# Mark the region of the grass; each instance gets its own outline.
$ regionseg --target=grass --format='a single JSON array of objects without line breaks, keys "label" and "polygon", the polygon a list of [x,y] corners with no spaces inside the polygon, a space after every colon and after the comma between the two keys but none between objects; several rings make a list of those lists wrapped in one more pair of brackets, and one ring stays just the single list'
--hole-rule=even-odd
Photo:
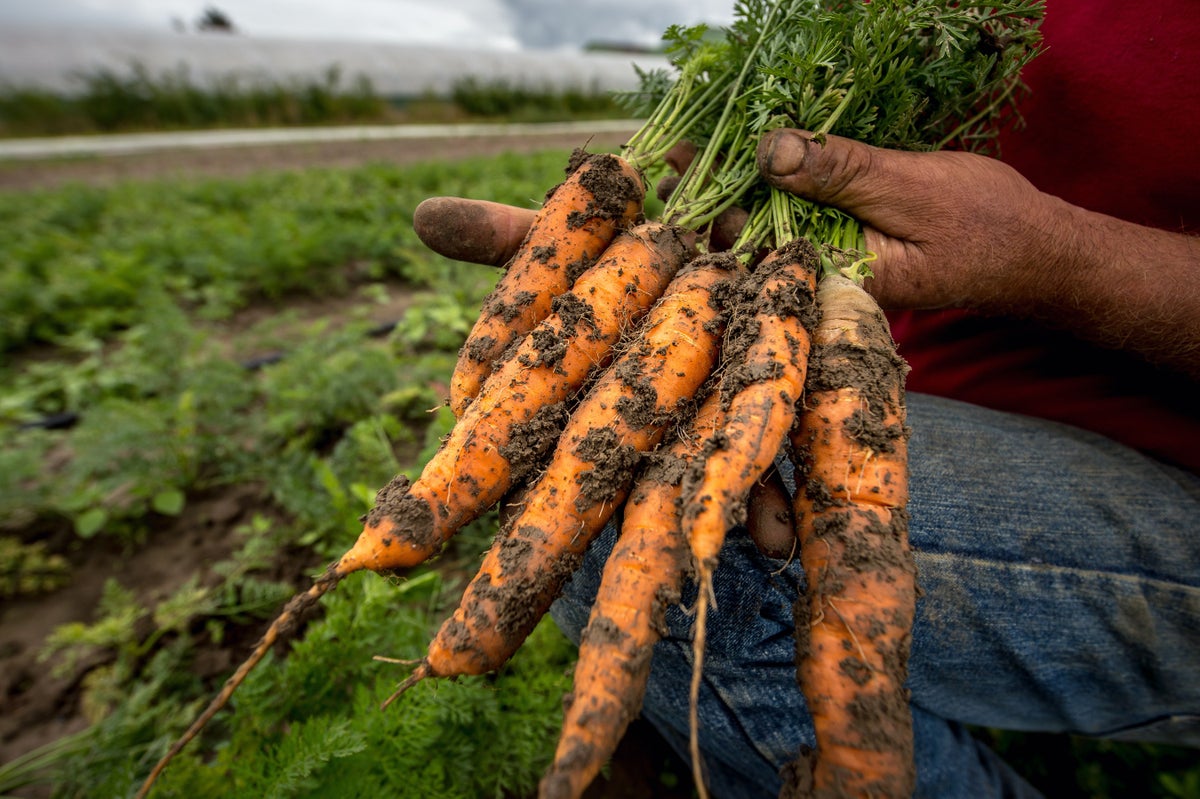
[{"label": "grass", "polygon": [[379,94],[366,76],[345,77],[337,66],[329,66],[319,80],[277,82],[231,76],[209,82],[197,82],[184,65],[155,74],[136,60],[123,69],[99,68],[75,74],[76,90],[67,94],[25,86],[0,84],[0,138],[234,127],[292,126],[340,124],[491,121],[535,122],[626,116],[610,94],[592,85],[562,88],[503,80],[459,79],[448,95],[390,99]]}]

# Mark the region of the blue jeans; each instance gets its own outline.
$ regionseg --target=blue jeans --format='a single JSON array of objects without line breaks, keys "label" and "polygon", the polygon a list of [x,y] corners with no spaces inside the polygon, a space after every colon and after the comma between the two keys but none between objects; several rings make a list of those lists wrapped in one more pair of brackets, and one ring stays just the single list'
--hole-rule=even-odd
[{"label": "blue jeans", "polygon": [[[1013,730],[1062,732],[1200,746],[1200,477],[1168,467],[1106,439],[1069,427],[923,395],[909,395],[911,536],[923,593],[918,602],[909,670],[920,797],[1038,796],[1036,791],[966,731],[966,723]],[[719,797],[775,796],[780,788],[779,770],[814,738],[802,694],[795,683],[791,606],[805,580],[800,565],[763,557],[741,529],[731,531],[715,575],[716,606],[710,613],[699,730],[709,787]],[[643,713],[686,759],[691,608],[696,587],[687,585],[680,605],[668,610],[669,634],[656,647]],[[593,546],[552,613],[559,626],[577,641],[617,532],[612,524]]]}]

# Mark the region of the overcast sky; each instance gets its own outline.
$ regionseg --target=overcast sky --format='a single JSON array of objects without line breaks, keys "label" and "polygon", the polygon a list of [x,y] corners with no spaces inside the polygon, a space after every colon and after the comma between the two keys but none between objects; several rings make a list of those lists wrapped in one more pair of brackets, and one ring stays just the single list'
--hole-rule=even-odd
[{"label": "overcast sky", "polygon": [[244,34],[305,38],[314,37],[373,38],[400,42],[457,44],[503,49],[576,47],[591,41],[655,44],[668,24],[691,24],[702,21],[722,26],[732,19],[733,0],[216,0],[210,3],[200,0],[0,0],[0,26],[28,25],[129,27],[168,31],[181,26],[190,31],[208,5],[223,11]]}]

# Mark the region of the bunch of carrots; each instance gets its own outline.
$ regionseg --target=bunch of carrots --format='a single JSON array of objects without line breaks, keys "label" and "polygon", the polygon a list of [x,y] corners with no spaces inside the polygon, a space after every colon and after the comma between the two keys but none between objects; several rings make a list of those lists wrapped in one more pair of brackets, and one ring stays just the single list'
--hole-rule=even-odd
[{"label": "bunch of carrots", "polygon": [[[861,226],[847,215],[771,190],[757,178],[753,153],[763,132],[784,126],[853,137],[881,146],[922,150],[951,146],[985,151],[1019,86],[1019,71],[1038,50],[1039,1],[748,0],[735,4],[735,23],[720,36],[698,28],[670,28],[665,36],[675,72],[642,74],[642,90],[625,98],[648,120],[619,155],[576,153],[485,305],[460,354],[448,398],[458,422],[415,482],[399,476],[380,490],[357,542],[287,606],[218,695],[151,773],[139,793],[144,796],[167,763],[222,708],[249,671],[319,598],[355,571],[399,574],[435,556],[455,532],[519,489],[519,499],[460,601],[385,707],[418,680],[492,672],[512,656],[557,597],[593,539],[610,522],[620,526],[581,645],[559,745],[540,789],[543,798],[578,797],[599,772],[641,706],[655,643],[686,579],[699,586],[694,629],[692,755],[699,790],[705,793],[695,711],[713,578],[727,530],[745,521],[747,496],[781,452],[796,464],[793,522],[808,589],[796,602],[797,680],[812,712],[818,746],[788,769],[787,796],[910,796],[914,783],[911,721],[904,684],[916,594],[915,571],[907,540],[907,482],[904,363],[896,354],[885,318],[861,284],[870,275]],[[698,150],[657,220],[644,219],[646,180],[662,174],[665,154],[687,140]],[[712,233],[735,207],[745,221],[732,247],[719,251]]]}]

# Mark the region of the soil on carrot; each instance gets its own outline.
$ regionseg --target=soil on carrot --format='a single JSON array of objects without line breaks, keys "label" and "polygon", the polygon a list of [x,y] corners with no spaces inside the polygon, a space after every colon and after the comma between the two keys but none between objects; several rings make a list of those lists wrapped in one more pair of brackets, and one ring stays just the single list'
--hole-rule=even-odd
[{"label": "soil on carrot", "polygon": [[[567,221],[568,228],[582,227],[595,218],[618,221],[623,218],[630,198],[642,195],[641,187],[635,186],[631,177],[624,172],[618,160],[608,156],[601,156],[593,159],[591,168],[581,176],[580,183],[593,197],[585,209],[572,212]],[[568,176],[590,157],[583,149],[575,149],[567,167]]]},{"label": "soil on carrot", "polygon": [[569,410],[566,402],[557,402],[539,409],[529,421],[514,425],[508,441],[499,448],[499,452],[510,464],[513,486],[525,485],[544,465],[544,460],[554,447],[569,417]]},{"label": "soil on carrot", "polygon": [[582,488],[575,502],[577,511],[583,513],[593,506],[613,502],[632,481],[640,456],[633,446],[620,444],[618,435],[611,427],[593,429],[583,438],[576,450],[580,458],[592,464],[592,468],[580,474],[576,478]]},{"label": "soil on carrot", "polygon": [[[730,319],[722,346],[723,358],[737,365],[733,373],[724,375],[721,386],[723,402],[727,404],[746,385],[779,377],[783,370],[783,364],[778,360],[754,363],[745,362],[747,351],[758,340],[762,315],[783,319],[796,318],[807,332],[813,330],[817,320],[815,298],[808,285],[797,283],[763,293],[762,288],[773,276],[793,264],[807,264],[815,269],[817,256],[811,245],[802,239],[788,244],[778,250],[773,261],[763,264],[744,278],[738,285],[736,303],[730,311]],[[802,343],[788,338],[794,358]]]}]

